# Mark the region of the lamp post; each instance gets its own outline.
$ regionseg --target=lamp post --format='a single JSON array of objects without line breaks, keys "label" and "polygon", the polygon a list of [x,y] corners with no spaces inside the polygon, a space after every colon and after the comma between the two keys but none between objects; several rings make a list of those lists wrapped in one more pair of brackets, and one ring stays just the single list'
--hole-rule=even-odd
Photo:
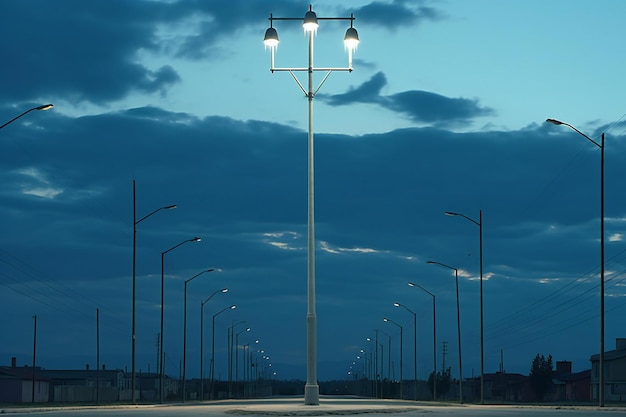
[{"label": "lamp post", "polygon": [[[433,261],[427,261],[428,264],[435,264],[449,269],[454,270],[455,274],[456,290],[457,319],[457,336],[458,340],[459,362],[459,401],[462,405],[463,401],[463,387],[462,364],[461,335],[460,314],[459,297],[458,274],[458,269],[442,263]],[[481,395],[482,393],[482,386],[481,388]],[[481,399],[482,401],[482,394]]]},{"label": "lamp post", "polygon": [[233,305],[226,307],[221,310],[217,313],[212,316],[212,337],[211,360],[211,377],[210,388],[211,390],[210,395],[210,399],[212,399],[214,392],[214,384],[215,354],[215,336],[214,338],[215,332],[215,318],[222,313],[227,310],[236,308],[236,305]]},{"label": "lamp post", "polygon": [[236,322],[233,319],[233,324],[228,328],[227,349],[228,355],[228,359],[227,363],[228,365],[228,394],[231,399],[232,397],[233,367],[233,362],[234,334],[234,330],[237,325],[246,323],[246,321],[242,321]]},{"label": "lamp post", "polygon": [[35,392],[36,370],[36,357],[37,335],[37,316],[36,314],[32,316],[33,320],[33,350],[32,373],[32,403],[35,403]]},{"label": "lamp post", "polygon": [[[373,370],[374,368],[374,396],[379,399],[379,389],[378,391],[379,383],[379,375],[381,380],[380,398],[382,398],[382,380],[384,360],[384,346],[378,342],[378,330],[375,330],[376,337],[373,339],[369,337],[366,337],[366,341],[374,343],[374,350],[375,352]],[[378,346],[381,346],[380,375],[378,365],[379,363]]]},{"label": "lamp post", "polygon": [[235,338],[235,392],[234,390],[235,397],[237,397],[238,389],[238,371],[239,367],[238,362],[238,356],[239,358],[238,352],[239,348],[238,341],[239,334],[243,333],[244,332],[248,332],[252,329],[248,326],[247,328],[236,333]]},{"label": "lamp post", "polygon": [[403,399],[403,327],[396,322],[390,319],[384,317],[383,321],[392,323],[399,327],[400,331],[400,399]]},{"label": "lamp post", "polygon": [[186,359],[187,321],[187,284],[202,274],[215,271],[212,269],[206,269],[197,274],[190,278],[184,281],[184,326],[183,343],[183,359],[182,382],[182,402],[186,401],[185,400],[185,396],[186,392],[185,388],[186,378]]},{"label": "lamp post", "polygon": [[132,404],[136,404],[136,245],[137,225],[151,216],[162,210],[176,209],[177,205],[170,205],[161,207],[151,212],[138,220],[136,217],[136,183],[133,179],[133,245],[132,278],[132,346],[131,351],[132,357],[131,362],[132,374],[131,376]]},{"label": "lamp post", "polygon": [[434,380],[433,389],[433,399],[435,402],[437,397],[436,392],[436,379],[437,375],[436,358],[436,299],[435,295],[420,285],[409,282],[408,284],[409,286],[418,288],[430,295],[432,297],[433,305],[433,382]]},{"label": "lamp post", "polygon": [[479,227],[479,257],[480,279],[480,369],[480,403],[484,405],[484,325],[483,302],[483,232],[482,209],[479,212],[479,220],[477,221],[463,214],[454,212],[445,212],[444,214],[448,216],[460,216],[473,223]]},{"label": "lamp post", "polygon": [[54,107],[53,104],[44,104],[46,105],[42,105],[35,107],[29,109],[29,110],[25,111],[12,119],[8,121],[0,126],[0,129],[15,121],[25,115],[32,111],[43,111],[48,110]]},{"label": "lamp post", "polygon": [[[270,26],[266,31],[264,39],[265,46],[270,48],[271,63],[270,72],[285,71],[289,72],[307,98],[308,102],[308,181],[307,266],[307,316],[306,320],[307,336],[307,378],[304,399],[306,405],[319,405],[319,386],[317,382],[316,320],[315,277],[315,253],[314,218],[314,152],[313,121],[313,98],[333,71],[352,71],[352,55],[359,41],[356,29],[352,27],[354,16],[346,17],[338,17],[318,18],[311,6],[303,18],[277,18],[270,14]],[[344,38],[345,45],[348,50],[348,67],[342,68],[315,68],[313,60],[313,40],[318,27],[318,20],[350,20],[350,26]],[[276,29],[272,26],[274,21],[301,21],[304,29],[308,36],[308,66],[297,68],[278,68],[274,66],[275,51],[279,41]],[[317,71],[327,72],[317,89],[313,88],[313,73]],[[303,86],[294,73],[303,71],[308,73],[308,90]]]},{"label": "lamp post", "polygon": [[163,354],[164,338],[163,334],[164,332],[164,256],[169,252],[188,242],[197,242],[202,240],[198,237],[193,237],[195,238],[185,240],[165,251],[161,253],[161,295],[160,318],[160,339],[159,350],[160,372],[160,402],[163,403],[163,394],[164,372],[164,368],[163,364],[164,358]]},{"label": "lamp post", "polygon": [[415,398],[416,402],[418,398],[418,386],[417,381],[418,383],[417,364],[417,341],[416,334],[417,336],[416,329],[416,314],[410,309],[401,303],[395,302],[393,305],[396,307],[402,307],[406,310],[413,315],[414,327],[414,374],[415,394]]},{"label": "lamp post", "polygon": [[388,359],[387,366],[387,380],[391,382],[391,336],[387,333],[382,330],[379,331],[388,337]]},{"label": "lamp post", "polygon": [[601,142],[599,143],[588,136],[570,124],[554,119],[547,119],[546,122],[557,125],[564,125],[575,131],[600,149],[601,153],[600,170],[600,340],[599,369],[598,373],[599,381],[598,394],[600,407],[604,407],[604,343],[605,339],[604,335],[605,309],[604,305],[605,299],[605,241],[604,220],[605,216],[604,199],[604,187],[605,143],[605,134],[601,133]]},{"label": "lamp post", "polygon": [[204,376],[203,369],[203,339],[204,339],[203,335],[203,331],[204,305],[216,294],[220,292],[223,293],[229,292],[227,288],[222,288],[224,289],[214,291],[208,298],[201,302],[200,329],[200,400],[202,401],[204,398],[204,383],[203,374]]}]

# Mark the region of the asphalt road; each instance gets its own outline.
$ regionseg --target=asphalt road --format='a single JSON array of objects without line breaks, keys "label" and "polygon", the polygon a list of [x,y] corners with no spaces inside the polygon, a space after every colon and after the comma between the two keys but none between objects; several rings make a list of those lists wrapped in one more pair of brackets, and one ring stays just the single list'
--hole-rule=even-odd
[{"label": "asphalt road", "polygon": [[569,416],[578,417],[602,416],[607,417],[626,417],[626,407],[606,407],[601,409],[596,407],[550,406],[535,407],[529,406],[458,405],[423,403],[404,401],[326,397],[322,397],[319,406],[305,406],[300,398],[274,398],[258,400],[233,400],[198,403],[128,406],[76,407],[4,408],[0,412],[5,415],[22,415],[30,417],[44,416],[49,417],[61,416],[74,417],[168,417],[172,416],[181,417],[251,417],[256,416],[283,417],[299,417],[361,415],[365,417],[463,416],[472,417],[484,416],[503,417],[520,417],[524,416],[543,417]]}]

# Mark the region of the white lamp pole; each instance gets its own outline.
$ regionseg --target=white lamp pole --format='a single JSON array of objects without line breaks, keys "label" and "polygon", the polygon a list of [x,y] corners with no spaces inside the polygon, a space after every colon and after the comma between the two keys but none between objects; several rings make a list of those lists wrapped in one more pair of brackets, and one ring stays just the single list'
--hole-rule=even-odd
[{"label": "white lamp pole", "polygon": [[[313,98],[331,73],[335,71],[352,71],[352,55],[359,41],[357,31],[352,26],[354,15],[344,18],[340,17],[318,18],[311,6],[303,18],[279,18],[269,15],[270,26],[266,31],[264,39],[265,46],[270,48],[271,60],[270,72],[285,71],[290,73],[308,100],[308,204],[307,279],[307,376],[304,397],[305,405],[319,405],[319,387],[317,381],[316,322],[315,279],[315,261],[314,257],[315,247],[314,224],[314,178],[313,115]],[[348,50],[348,68],[315,68],[313,60],[313,39],[319,25],[317,20],[349,20],[351,24],[344,38],[345,45]],[[274,21],[301,21],[304,29],[308,36],[308,66],[300,68],[278,68],[274,66],[275,51],[279,41],[276,29],[272,26]],[[324,71],[326,74],[317,88],[313,89],[313,73],[317,71]],[[303,71],[308,73],[308,87],[306,90],[294,73]]]}]

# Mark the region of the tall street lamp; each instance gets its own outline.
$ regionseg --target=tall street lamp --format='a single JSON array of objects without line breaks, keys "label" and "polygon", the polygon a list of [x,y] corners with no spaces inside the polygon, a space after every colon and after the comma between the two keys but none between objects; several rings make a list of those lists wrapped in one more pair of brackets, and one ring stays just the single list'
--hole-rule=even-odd
[{"label": "tall street lamp", "polygon": [[211,368],[210,395],[210,399],[212,399],[214,392],[214,380],[215,358],[215,336],[214,338],[215,332],[215,318],[222,313],[227,310],[236,308],[236,305],[233,305],[226,307],[221,310],[217,313],[212,316],[212,337],[211,360]]},{"label": "tall street lamp", "polygon": [[185,388],[186,378],[186,360],[187,322],[187,284],[202,274],[215,271],[213,269],[207,269],[203,271],[184,281],[184,320],[183,351],[183,359],[182,382],[182,401],[185,402],[185,396],[186,392]]},{"label": "tall street lamp", "polygon": [[25,111],[12,119],[8,121],[0,126],[0,129],[15,121],[25,115],[31,112],[32,111],[43,111],[48,110],[54,107],[53,104],[44,104],[46,105],[42,105],[35,107],[29,109],[29,110]]},{"label": "tall street lamp", "polygon": [[159,350],[160,372],[160,402],[163,402],[164,365],[164,358],[163,353],[164,339],[163,335],[164,331],[164,256],[169,252],[188,242],[197,242],[202,240],[198,237],[193,237],[195,238],[185,240],[165,251],[161,253],[161,302],[160,311],[161,315],[160,320],[160,339]]},{"label": "tall street lamp", "polygon": [[[289,72],[307,98],[308,102],[308,222],[307,233],[308,237],[307,246],[307,320],[307,379],[305,387],[305,405],[319,405],[319,387],[317,381],[316,321],[315,278],[315,258],[314,213],[314,160],[313,115],[313,99],[323,84],[333,71],[352,71],[352,55],[359,41],[357,31],[353,26],[354,16],[346,17],[332,17],[318,18],[311,6],[303,18],[277,18],[270,14],[270,26],[266,31],[264,39],[265,46],[270,48],[271,63],[270,72],[285,71]],[[319,20],[350,20],[350,27],[345,34],[344,41],[348,54],[348,68],[315,68],[313,60],[313,40],[317,30]],[[297,68],[278,68],[274,66],[275,51],[279,41],[276,29],[272,26],[274,21],[301,21],[304,29],[308,36],[308,66]],[[317,71],[327,72],[317,89],[313,88],[313,73]],[[307,72],[308,76],[308,88],[307,90],[293,73],[302,71]]]},{"label": "tall street lamp", "polygon": [[480,369],[480,397],[481,395],[480,403],[484,405],[484,326],[483,303],[483,232],[482,209],[479,212],[479,220],[477,221],[463,214],[454,212],[445,212],[444,214],[448,216],[460,216],[473,223],[479,227],[479,256],[480,278]]},{"label": "tall street lamp", "polygon": [[416,315],[413,311],[406,306],[400,303],[396,302],[393,305],[396,307],[402,307],[406,310],[413,315],[414,327],[414,373],[415,395],[416,402],[418,398],[418,386],[417,381],[418,383],[417,364],[417,348]]},{"label": "tall street lamp", "polygon": [[588,136],[570,124],[554,119],[547,119],[546,122],[558,125],[564,125],[575,131],[600,149],[601,153],[600,170],[600,342],[599,365],[599,369],[598,373],[599,379],[598,395],[599,399],[599,406],[604,408],[604,343],[605,339],[604,335],[605,309],[604,305],[605,299],[605,240],[604,221],[605,217],[604,198],[604,187],[605,143],[605,133],[601,133],[601,142],[599,143]]},{"label": "tall street lamp", "polygon": [[463,401],[463,386],[462,361],[461,338],[460,311],[459,300],[458,270],[458,269],[442,263],[434,261],[427,261],[428,264],[432,264],[439,265],[446,268],[453,270],[455,274],[456,290],[457,319],[457,335],[458,341],[459,363],[459,401],[462,405]]},{"label": "tall street lamp", "polygon": [[204,381],[203,374],[204,376],[203,367],[203,342],[204,338],[203,334],[204,324],[203,326],[204,310],[204,306],[215,294],[220,293],[224,293],[228,292],[228,288],[222,288],[224,289],[214,291],[210,296],[201,302],[200,317],[200,378],[200,401],[204,400]]},{"label": "tall street lamp", "polygon": [[436,379],[437,375],[436,358],[436,299],[435,295],[420,285],[410,282],[407,284],[411,287],[415,287],[420,289],[428,294],[432,297],[433,313],[433,382],[434,380],[433,389],[433,400],[436,400],[437,397],[436,392]]},{"label": "tall street lamp", "polygon": [[132,358],[132,374],[131,378],[132,404],[136,404],[136,245],[137,225],[159,211],[174,209],[178,206],[172,205],[164,206],[156,209],[138,220],[136,216],[136,183],[133,179],[133,245],[132,278]]},{"label": "tall street lamp", "polygon": [[383,321],[392,323],[393,324],[399,327],[400,331],[400,399],[403,399],[403,327],[396,322],[391,319],[385,318],[383,318]]}]

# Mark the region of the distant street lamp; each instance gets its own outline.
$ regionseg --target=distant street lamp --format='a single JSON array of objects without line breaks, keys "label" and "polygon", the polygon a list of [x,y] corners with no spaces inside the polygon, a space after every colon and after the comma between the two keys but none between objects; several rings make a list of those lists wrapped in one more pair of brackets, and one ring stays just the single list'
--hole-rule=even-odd
[{"label": "distant street lamp", "polygon": [[215,322],[215,318],[222,313],[227,310],[236,308],[236,305],[232,305],[224,308],[217,313],[212,316],[212,332],[211,367],[211,379],[210,388],[211,390],[210,395],[210,399],[212,399],[214,392],[214,381],[215,359]]},{"label": "distant street lamp", "polygon": [[458,340],[459,362],[459,401],[462,405],[463,401],[463,383],[462,364],[461,341],[461,335],[460,314],[459,297],[458,274],[458,269],[442,263],[433,261],[427,261],[428,264],[435,264],[455,271],[456,291],[457,317],[457,336]]},{"label": "distant street lamp", "polygon": [[220,293],[224,293],[228,292],[228,288],[222,288],[224,289],[214,291],[208,298],[201,302],[200,327],[200,401],[204,400],[204,381],[203,374],[204,376],[203,367],[203,358],[204,356],[203,351],[203,342],[204,338],[203,334],[204,324],[203,326],[204,310],[204,306],[215,294]]},{"label": "distant street lamp", "polygon": [[185,240],[165,251],[161,253],[161,305],[160,336],[159,352],[160,370],[160,402],[163,403],[163,394],[164,372],[164,365],[163,367],[164,358],[163,354],[164,338],[163,334],[164,332],[164,256],[169,252],[188,242],[197,242],[202,240],[198,237],[193,237],[195,238]]},{"label": "distant street lamp", "polygon": [[477,221],[463,214],[454,212],[445,212],[444,214],[448,216],[460,216],[473,223],[479,227],[479,249],[480,281],[480,366],[481,370],[480,389],[480,403],[484,405],[484,328],[483,305],[483,233],[482,210],[479,210],[479,220]]},{"label": "distant street lamp", "polygon": [[244,332],[249,332],[252,328],[248,327],[236,333],[235,338],[235,389],[234,394],[235,392],[235,397],[237,397],[238,389],[238,371],[239,367],[238,360],[239,354],[238,356],[239,347],[238,340],[239,334],[243,333]]},{"label": "distant street lamp", "polygon": [[43,111],[48,110],[54,107],[53,104],[44,104],[46,105],[42,105],[35,107],[34,107],[22,113],[5,123],[0,126],[0,129],[15,121],[25,115],[32,111]]},{"label": "distant street lamp", "polygon": [[418,384],[417,361],[417,348],[416,315],[413,311],[401,303],[395,302],[393,305],[396,307],[402,307],[406,310],[413,315],[414,327],[414,374],[415,396],[415,400],[418,401]]},{"label": "distant street lamp", "polygon": [[236,326],[246,323],[246,321],[242,321],[234,322],[233,320],[233,324],[228,328],[227,350],[228,354],[228,395],[232,398],[233,367],[234,359],[233,361],[234,339],[234,331]]},{"label": "distant street lamp", "polygon": [[[317,382],[317,344],[315,296],[315,258],[314,213],[314,164],[313,115],[313,99],[330,74],[334,71],[352,71],[352,55],[359,41],[357,31],[353,27],[354,16],[346,17],[340,17],[318,18],[311,6],[302,18],[277,18],[270,14],[270,27],[266,30],[264,40],[265,46],[270,48],[271,63],[270,72],[285,71],[290,73],[308,100],[308,209],[307,294],[307,378],[304,397],[305,405],[319,405],[319,386]],[[348,68],[315,68],[313,60],[313,39],[317,31],[319,20],[350,20],[350,27],[345,34],[344,42],[348,52]],[[308,66],[297,68],[278,68],[274,66],[275,51],[279,41],[276,29],[272,27],[274,21],[288,21],[302,21],[304,30],[308,36]],[[317,88],[313,89],[313,73],[317,71],[323,71],[327,73]],[[295,75],[295,71],[303,71],[308,73],[308,90],[303,86]]]},{"label": "distant street lamp", "polygon": [[186,377],[186,344],[187,336],[186,338],[187,330],[187,284],[202,274],[215,271],[213,269],[208,269],[203,271],[184,281],[184,324],[183,347],[183,360],[182,383],[182,397],[181,399],[184,403],[186,390],[185,391]]},{"label": "distant street lamp", "polygon": [[433,400],[436,400],[437,397],[436,392],[436,379],[437,375],[436,356],[436,299],[435,295],[430,292],[420,285],[409,282],[408,284],[409,286],[418,288],[425,292],[431,296],[433,301],[433,382],[434,380],[433,389]]},{"label": "distant street lamp", "polygon": [[396,322],[390,319],[384,317],[383,321],[392,323],[393,324],[399,327],[400,331],[400,399],[403,399],[403,327]]},{"label": "distant street lamp", "polygon": [[598,395],[600,407],[604,407],[604,344],[605,338],[604,334],[605,326],[605,269],[605,234],[604,221],[605,217],[604,198],[605,189],[604,185],[605,147],[605,134],[601,133],[601,142],[599,143],[588,136],[570,124],[554,119],[547,119],[546,122],[558,125],[563,125],[568,127],[582,136],[601,150],[600,173],[600,340],[599,367],[598,375],[599,379]]},{"label": "distant street lamp", "polygon": [[138,220],[136,218],[136,183],[133,179],[133,244],[132,289],[132,361],[131,390],[132,404],[136,404],[136,245],[137,225],[154,214],[162,210],[176,209],[177,205],[170,205],[161,207],[151,212]]},{"label": "distant street lamp", "polygon": [[387,373],[387,380],[391,382],[391,335],[390,335],[382,330],[379,331],[388,337],[388,347],[387,352],[388,350]]}]

